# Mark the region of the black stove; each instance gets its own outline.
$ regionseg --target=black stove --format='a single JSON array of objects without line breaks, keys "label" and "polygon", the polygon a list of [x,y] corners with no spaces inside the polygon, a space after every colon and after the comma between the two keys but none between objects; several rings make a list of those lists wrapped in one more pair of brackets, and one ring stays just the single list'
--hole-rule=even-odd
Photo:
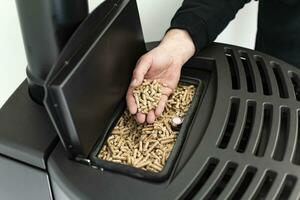
[{"label": "black stove", "polygon": [[[10,199],[163,199],[300,199],[300,130],[300,70],[280,60],[265,54],[240,47],[217,43],[212,44],[188,61],[183,68],[182,76],[201,81],[201,91],[198,95],[197,105],[193,107],[193,115],[186,129],[182,144],[173,164],[169,175],[159,180],[133,176],[131,171],[114,171],[98,165],[91,158],[104,132],[111,124],[119,106],[124,104],[124,97],[136,59],[146,51],[156,46],[157,42],[144,44],[136,4],[134,0],[116,0],[103,3],[81,23],[61,51],[54,64],[48,72],[46,78],[30,91],[44,91],[28,93],[28,84],[25,80],[0,110],[0,188],[1,198]],[[45,95],[34,100],[44,99],[44,105],[40,105],[31,100],[31,95]],[[30,88],[36,83],[31,81]]]}]

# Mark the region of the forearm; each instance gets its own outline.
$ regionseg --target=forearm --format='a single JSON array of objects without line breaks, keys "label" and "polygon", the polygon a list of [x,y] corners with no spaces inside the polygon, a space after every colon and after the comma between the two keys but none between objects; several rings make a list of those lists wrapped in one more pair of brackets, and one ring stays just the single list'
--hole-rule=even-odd
[{"label": "forearm", "polygon": [[235,16],[239,9],[243,7],[245,3],[249,2],[251,0],[184,0],[183,4],[176,13],[171,22],[171,28],[178,28],[183,29],[187,31],[191,37],[195,45],[197,51],[201,49],[215,39]]}]

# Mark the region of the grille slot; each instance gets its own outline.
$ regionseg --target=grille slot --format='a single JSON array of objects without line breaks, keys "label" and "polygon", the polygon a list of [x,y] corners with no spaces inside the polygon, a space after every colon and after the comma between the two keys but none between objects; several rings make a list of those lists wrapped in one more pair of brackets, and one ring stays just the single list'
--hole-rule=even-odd
[{"label": "grille slot", "polygon": [[298,111],[297,114],[298,115],[297,124],[298,128],[297,129],[297,133],[296,146],[294,154],[292,161],[294,164],[299,165],[300,165],[300,111]]},{"label": "grille slot", "polygon": [[191,189],[185,198],[186,199],[192,199],[199,191],[202,187],[207,181],[212,174],[216,168],[219,162],[219,160],[214,158],[210,158],[208,162],[206,164],[203,170],[202,169],[203,174],[198,177],[200,179],[196,180],[196,183]]},{"label": "grille slot", "polygon": [[272,123],[273,110],[273,106],[271,105],[266,105],[264,106],[263,115],[263,119],[262,126],[260,134],[260,139],[259,137],[258,145],[256,148],[254,155],[258,156],[259,157],[263,157],[265,153],[268,143],[270,135]]},{"label": "grille slot", "polygon": [[266,95],[272,95],[272,90],[270,78],[266,68],[266,65],[263,59],[259,56],[254,56],[255,61],[261,78],[263,90],[263,94]]},{"label": "grille slot", "polygon": [[247,86],[248,92],[252,92],[250,93],[256,92],[256,87],[254,75],[252,67],[250,63],[249,58],[247,54],[243,52],[241,52],[240,55],[241,62],[242,62],[246,77]]},{"label": "grille slot", "polygon": [[257,169],[253,167],[250,166],[249,168],[248,166],[240,181],[237,188],[235,188],[235,189],[232,194],[231,194],[229,199],[241,199],[241,195],[244,194],[252,181],[257,171]]},{"label": "grille slot", "polygon": [[254,199],[257,200],[262,200],[266,199],[267,195],[273,184],[277,175],[276,172],[272,171],[267,171],[264,177],[263,176],[263,180],[257,191],[255,192]]},{"label": "grille slot", "polygon": [[230,49],[226,48],[225,51],[226,58],[229,65],[231,77],[232,85],[232,89],[236,90],[240,89],[240,78],[238,69],[236,60],[232,49]]},{"label": "grille slot", "polygon": [[249,139],[251,135],[252,130],[254,122],[255,115],[256,103],[254,102],[248,102],[247,109],[246,120],[244,126],[242,135],[241,135],[239,143],[237,148],[237,152],[243,153],[246,149]]},{"label": "grille slot", "polygon": [[226,167],[222,176],[217,184],[217,186],[212,190],[214,191],[209,192],[209,194],[203,199],[217,199],[218,197],[222,192],[232,177],[236,170],[238,165],[235,163],[230,162]]},{"label": "grille slot", "polygon": [[295,98],[296,96],[297,101],[300,101],[300,80],[298,76],[297,74],[296,76],[296,74],[292,72],[291,74],[290,72],[290,78],[294,88]]},{"label": "grille slot", "polygon": [[297,181],[297,178],[296,177],[291,175],[287,175],[284,181],[282,190],[281,190],[280,194],[279,194],[277,199],[289,199],[290,195],[292,192]]},{"label": "grille slot", "polygon": [[237,116],[239,109],[240,100],[238,99],[232,99],[231,101],[229,117],[228,118],[227,123],[224,134],[223,135],[221,141],[218,145],[219,148],[225,149],[227,146],[229,142],[232,135],[233,130],[236,123],[237,117]]},{"label": "grille slot", "polygon": [[290,109],[285,107],[281,108],[280,126],[278,135],[277,142],[275,147],[275,151],[273,157],[274,160],[281,161],[283,160],[287,145],[288,137],[289,133],[290,113]]},{"label": "grille slot", "polygon": [[279,92],[279,96],[282,98],[287,98],[289,97],[288,92],[287,86],[285,81],[284,80],[283,72],[282,71],[278,64],[272,63],[273,67],[273,71],[276,79]]}]

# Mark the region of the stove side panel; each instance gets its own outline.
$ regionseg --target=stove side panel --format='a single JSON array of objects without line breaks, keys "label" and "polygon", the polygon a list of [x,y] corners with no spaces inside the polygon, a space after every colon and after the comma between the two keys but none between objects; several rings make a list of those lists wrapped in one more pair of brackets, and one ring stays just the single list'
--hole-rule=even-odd
[{"label": "stove side panel", "polygon": [[43,200],[49,200],[53,199],[51,193],[50,186],[47,173],[37,168],[34,168],[20,162],[9,159],[5,157],[0,157],[0,199],[8,199],[12,200],[17,199]]}]

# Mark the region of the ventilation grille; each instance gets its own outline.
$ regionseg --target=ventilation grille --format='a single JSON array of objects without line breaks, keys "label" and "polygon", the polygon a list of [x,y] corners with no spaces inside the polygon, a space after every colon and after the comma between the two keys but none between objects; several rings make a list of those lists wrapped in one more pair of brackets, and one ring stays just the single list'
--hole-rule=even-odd
[{"label": "ventilation grille", "polygon": [[271,133],[272,120],[273,114],[273,107],[274,106],[266,104],[268,105],[264,105],[263,116],[262,126],[259,133],[259,137],[258,141],[254,154],[259,157],[263,157],[265,154],[266,149],[268,144]]},{"label": "ventilation grille", "polygon": [[283,73],[281,69],[278,65],[273,63],[273,70],[276,80],[279,92],[279,96],[282,98],[287,98],[289,97],[287,89],[287,86],[285,81],[283,77]]},{"label": "ventilation grille", "polygon": [[218,145],[219,148],[225,149],[227,146],[229,142],[231,137],[236,123],[238,111],[239,109],[240,100],[238,99],[232,99],[231,102],[229,114],[229,117],[227,118],[227,122],[225,130],[223,135],[221,139],[221,141]]},{"label": "ventilation grille", "polygon": [[[217,99],[214,110],[222,110],[222,112],[216,112],[212,119],[218,119],[212,121],[202,142],[203,146],[199,151],[210,157],[201,169],[201,171],[185,195],[186,199],[298,199],[300,195],[300,184],[298,180],[300,175],[300,71],[277,59],[249,50],[236,47],[222,46],[224,57],[225,66],[217,66],[218,84]],[[219,125],[220,120],[223,124]]]},{"label": "ventilation grille", "polygon": [[266,65],[263,59],[259,56],[255,56],[254,58],[259,72],[262,85],[263,89],[263,94],[266,95],[272,95],[272,90],[270,78],[266,68]]},{"label": "ventilation grille", "polygon": [[277,138],[277,141],[275,145],[275,149],[274,153],[273,158],[274,159],[278,161],[282,161],[284,157],[284,155],[286,151],[289,133],[290,125],[290,112],[289,108],[281,108],[280,117],[279,130]]},{"label": "ventilation grille", "polygon": [[285,178],[283,185],[280,192],[278,196],[278,199],[289,199],[290,195],[292,192],[296,183],[297,179],[296,177],[291,175],[287,175]]},{"label": "ventilation grille", "polygon": [[[265,61],[262,56],[256,55],[250,55],[244,50],[234,50],[230,48],[225,48],[225,54],[230,71],[231,81],[232,82],[231,87],[234,90],[241,90],[246,91],[250,93],[261,93],[267,96],[273,95],[273,90],[272,86],[276,81],[276,90],[280,98],[289,98],[288,87],[287,81],[291,82],[293,86],[295,96],[298,101],[300,100],[300,80],[297,74],[292,72],[289,73],[290,80],[286,80],[281,66],[277,62],[272,61],[267,65]],[[260,88],[258,90],[256,85],[259,84]],[[270,80],[274,77],[273,82]]]},{"label": "ventilation grille", "polygon": [[[293,153],[293,163],[300,166],[300,152],[299,119],[298,102],[300,98],[300,79],[297,73],[283,69],[278,63],[271,61],[267,64],[261,56],[248,53],[244,50],[236,50],[229,48],[225,48],[225,54],[231,74],[233,95],[230,96],[229,112],[226,118],[224,128],[217,142],[217,147],[221,149],[226,149],[231,142],[231,148],[239,153],[243,153],[247,150],[248,142],[252,145],[248,151],[256,157],[264,157],[268,147],[270,155],[266,155],[277,161],[283,161],[285,154],[287,150],[290,132],[290,127],[297,124],[297,136]],[[297,111],[296,123],[291,124],[291,115],[292,109]],[[293,92],[294,98],[290,98],[288,87]],[[290,107],[287,106],[292,103],[296,103]],[[277,91],[276,95],[272,91]],[[272,142],[269,138],[273,138]],[[238,118],[243,118],[241,119],[237,121]],[[257,91],[257,85],[259,86]],[[239,92],[233,92],[239,90]]]},{"label": "ventilation grille", "polygon": [[277,175],[274,171],[267,171],[263,177],[262,176],[262,180],[259,186],[254,195],[254,199],[266,199],[267,196],[274,182]]},{"label": "ventilation grille", "polygon": [[249,166],[251,167],[247,167],[245,171],[242,175],[240,179],[239,181],[238,179],[238,184],[236,188],[234,190],[230,195],[230,199],[240,199],[242,194],[244,194],[247,190],[247,189],[252,182],[253,179],[257,171],[257,169],[253,167]]},{"label": "ventilation grille", "polygon": [[246,79],[247,87],[248,92],[256,92],[256,86],[254,74],[253,69],[252,69],[250,61],[247,54],[244,52],[240,52],[240,54],[239,56],[243,66],[245,74]]},{"label": "ventilation grille", "polygon": [[255,102],[248,102],[247,105],[246,115],[246,119],[244,124],[242,133],[240,137],[239,138],[238,144],[236,150],[241,153],[245,152],[246,148],[252,133],[254,122],[255,118],[256,106]]},{"label": "ventilation grille", "polygon": [[233,53],[232,49],[226,49],[225,52],[226,57],[230,68],[231,80],[232,85],[232,89],[236,89],[234,90],[240,89],[240,78],[237,64],[236,59]]},{"label": "ventilation grille", "polygon": [[297,101],[300,101],[300,80],[298,75],[293,72],[290,73],[290,78],[293,85],[294,91],[295,96],[296,96]]},{"label": "ventilation grille", "polygon": [[[282,181],[278,179],[278,174],[272,170],[267,170],[262,173],[258,173],[258,169],[253,166],[249,166],[243,167],[233,162],[221,163],[221,161],[216,158],[210,158],[205,164],[200,174],[197,178],[195,183],[183,198],[186,199],[208,199],[206,200],[215,199],[243,199],[243,195],[246,194],[249,189],[253,189],[252,195],[251,199],[260,200],[269,199],[267,198],[272,188],[276,183],[281,182],[278,186],[276,194],[272,194],[275,199],[289,199],[290,195],[294,189],[297,179],[295,176],[289,174],[283,176]],[[230,187],[233,183],[236,187],[230,188]],[[226,189],[226,194],[222,192]],[[212,187],[207,187],[208,184]]]}]

